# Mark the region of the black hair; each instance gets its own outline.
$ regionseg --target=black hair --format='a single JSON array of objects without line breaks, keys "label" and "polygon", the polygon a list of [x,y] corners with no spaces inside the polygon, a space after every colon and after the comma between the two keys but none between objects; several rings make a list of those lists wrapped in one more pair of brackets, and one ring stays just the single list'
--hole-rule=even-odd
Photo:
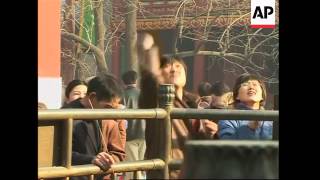
[{"label": "black hair", "polygon": [[183,59],[178,56],[169,57],[163,56],[160,59],[160,68],[162,68],[166,65],[174,62],[177,62],[183,65],[184,68],[186,73],[187,73],[187,67],[183,60]]},{"label": "black hair", "polygon": [[260,106],[262,106],[262,108],[265,104],[267,96],[266,89],[264,82],[263,83],[262,79],[255,75],[249,74],[241,74],[236,80],[233,90],[233,98],[235,103],[239,103],[239,99],[238,101],[237,98],[241,84],[250,80],[257,80],[259,83],[261,87],[262,91],[262,96],[263,100],[260,102]]},{"label": "black hair", "polygon": [[221,81],[218,81],[214,83],[211,87],[211,93],[212,93],[216,96],[221,96],[226,93],[231,91],[230,87],[228,85]]},{"label": "black hair", "polygon": [[131,84],[135,84],[137,80],[137,72],[133,70],[130,70],[126,72],[122,75],[122,79],[123,81],[126,85]]},{"label": "black hair", "polygon": [[198,87],[198,92],[200,97],[205,96],[210,96],[211,94],[211,87],[212,85],[208,82],[201,82]]},{"label": "black hair", "polygon": [[77,80],[71,80],[73,81],[69,82],[65,90],[65,97],[68,98],[69,98],[71,92],[75,87],[79,85],[83,85],[87,86],[87,83],[84,81],[76,79]]},{"label": "black hair", "polygon": [[116,79],[113,75],[109,74],[104,74],[97,76],[90,80],[88,84],[88,87],[87,94],[90,94],[91,92],[95,92],[98,100],[99,101],[103,100],[112,101],[112,99],[118,97],[122,99],[123,95],[123,88],[121,82]]},{"label": "black hair", "polygon": [[47,108],[46,104],[42,102],[38,102],[38,109],[47,109]]}]

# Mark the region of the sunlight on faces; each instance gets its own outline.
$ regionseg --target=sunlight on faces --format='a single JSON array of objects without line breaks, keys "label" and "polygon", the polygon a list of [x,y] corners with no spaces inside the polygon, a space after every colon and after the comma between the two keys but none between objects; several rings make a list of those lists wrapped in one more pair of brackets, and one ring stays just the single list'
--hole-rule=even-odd
[{"label": "sunlight on faces", "polygon": [[170,84],[174,84],[177,87],[184,87],[186,83],[186,73],[184,68],[182,64],[176,61],[175,61],[172,63],[166,64],[162,69],[162,74],[164,83]]},{"label": "sunlight on faces", "polygon": [[249,81],[242,83],[238,91],[238,94],[237,99],[242,102],[246,104],[251,106],[254,104],[260,104],[260,100],[261,102],[263,100],[262,93],[262,88],[258,80],[250,80]]},{"label": "sunlight on faces", "polygon": [[79,85],[75,86],[72,90],[69,95],[69,97],[67,101],[70,102],[79,98],[81,98],[85,97],[85,96],[87,92],[87,86],[83,85]]}]

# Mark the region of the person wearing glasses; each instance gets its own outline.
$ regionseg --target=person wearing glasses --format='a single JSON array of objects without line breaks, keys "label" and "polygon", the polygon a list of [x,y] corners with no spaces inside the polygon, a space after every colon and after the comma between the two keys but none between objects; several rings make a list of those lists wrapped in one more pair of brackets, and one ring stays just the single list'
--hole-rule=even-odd
[{"label": "person wearing glasses", "polygon": [[[234,99],[233,107],[234,109],[245,110],[264,110],[265,103],[267,94],[265,85],[261,79],[254,75],[247,74],[243,74],[237,78],[233,90],[233,101]],[[220,120],[218,124],[218,135],[220,139],[233,139],[252,140],[261,139],[268,140],[272,139],[272,129],[273,124],[272,121],[248,120]]]}]

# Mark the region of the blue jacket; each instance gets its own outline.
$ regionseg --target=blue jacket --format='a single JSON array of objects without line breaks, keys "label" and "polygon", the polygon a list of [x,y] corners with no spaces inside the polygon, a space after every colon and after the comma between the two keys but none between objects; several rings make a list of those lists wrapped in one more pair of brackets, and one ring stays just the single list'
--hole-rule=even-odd
[{"label": "blue jacket", "polygon": [[[219,128],[218,134],[220,139],[234,139],[253,140],[260,139],[267,140],[272,140],[273,121],[261,121],[262,125],[258,128],[255,130],[250,129],[247,124],[251,121],[245,120],[220,120],[218,124],[218,128]],[[242,104],[238,103],[240,104],[236,106],[236,109],[249,110],[251,109],[247,107]]]}]

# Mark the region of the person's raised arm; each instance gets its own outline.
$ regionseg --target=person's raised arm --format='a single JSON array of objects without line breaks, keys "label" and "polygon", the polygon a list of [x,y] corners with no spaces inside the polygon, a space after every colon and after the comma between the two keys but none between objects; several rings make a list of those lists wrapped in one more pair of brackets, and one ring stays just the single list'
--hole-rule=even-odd
[{"label": "person's raised arm", "polygon": [[153,37],[149,34],[145,33],[139,33],[137,42],[138,54],[140,79],[140,89],[139,104],[139,108],[157,108],[157,96],[159,81],[161,81],[160,74],[160,66],[159,49],[154,43]]}]

